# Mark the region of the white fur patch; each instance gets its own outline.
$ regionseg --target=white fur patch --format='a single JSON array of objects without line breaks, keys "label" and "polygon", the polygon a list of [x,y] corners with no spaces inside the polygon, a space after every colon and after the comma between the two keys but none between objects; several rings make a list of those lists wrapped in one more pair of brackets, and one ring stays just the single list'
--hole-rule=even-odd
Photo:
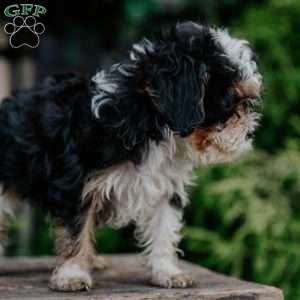
[{"label": "white fur patch", "polygon": [[138,58],[139,57],[135,54],[144,54],[153,52],[154,50],[153,44],[148,39],[144,38],[141,42],[138,43],[133,45],[132,49],[134,50],[130,51],[130,59],[133,60],[137,60]]},{"label": "white fur patch", "polygon": [[143,220],[146,214],[155,207],[164,199],[170,199],[175,192],[180,196],[185,204],[188,200],[185,190],[185,185],[192,184],[192,171],[195,164],[196,156],[195,151],[185,140],[181,139],[175,140],[173,136],[169,136],[166,140],[159,143],[154,142],[150,142],[149,147],[149,152],[145,153],[142,164],[137,166],[130,162],[126,162],[99,172],[92,177],[86,184],[83,191],[83,200],[92,195],[95,201],[103,201],[103,199],[111,199],[116,207],[115,217],[107,222],[118,227],[126,224],[131,221]]},{"label": "white fur patch", "polygon": [[95,74],[95,75],[92,79],[92,80],[96,85],[97,90],[105,92],[113,93],[116,90],[117,86],[114,82],[107,77],[107,73],[103,70],[99,72]]},{"label": "white fur patch", "polygon": [[252,58],[252,52],[249,46],[248,41],[235,38],[230,36],[227,30],[219,29],[210,29],[215,37],[216,41],[221,45],[224,51],[231,61],[240,71],[242,76],[241,80],[252,80],[260,86],[262,81],[262,77],[258,70],[256,62]]},{"label": "white fur patch", "polygon": [[52,276],[51,279],[52,284],[56,286],[59,289],[64,289],[64,287],[70,285],[74,280],[82,282],[88,287],[92,287],[92,279],[90,275],[87,271],[82,270],[79,265],[72,263],[66,262],[60,267],[59,267]]},{"label": "white fur patch", "polygon": [[107,97],[107,93],[113,93],[115,92],[117,88],[117,84],[111,79],[110,79],[105,71],[101,71],[96,73],[92,80],[95,83],[96,87],[97,93],[92,99],[92,106],[91,108],[94,115],[98,118],[100,118],[99,112],[99,108],[103,105],[111,100],[111,99]]},{"label": "white fur patch", "polygon": [[182,225],[182,211],[172,207],[169,203],[168,199],[164,199],[147,217],[144,221],[138,224],[137,237],[140,242],[140,245],[145,248],[145,253],[148,257],[148,266],[151,267],[153,275],[162,271],[166,273],[174,275],[181,272],[177,266],[177,257],[176,252],[178,251],[177,246],[181,238],[180,232]]}]

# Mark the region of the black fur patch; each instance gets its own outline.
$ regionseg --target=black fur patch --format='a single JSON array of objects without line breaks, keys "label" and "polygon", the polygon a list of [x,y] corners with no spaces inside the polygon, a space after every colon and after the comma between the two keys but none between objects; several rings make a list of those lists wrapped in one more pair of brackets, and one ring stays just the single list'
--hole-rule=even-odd
[{"label": "black fur patch", "polygon": [[[133,50],[136,59],[129,59],[111,69],[107,74],[107,79],[116,84],[117,88],[113,93],[101,91],[101,87],[91,85],[85,77],[77,74],[69,74],[49,78],[32,90],[18,92],[1,103],[0,114],[0,182],[5,188],[15,190],[21,197],[42,208],[72,228],[78,219],[79,215],[84,213],[80,198],[85,178],[94,171],[109,167],[124,161],[131,161],[137,164],[141,163],[150,140],[160,142],[169,128],[183,136],[190,134],[194,128],[210,126],[215,123],[224,122],[231,116],[237,100],[233,90],[233,85],[239,78],[238,71],[232,66],[211,34],[209,28],[188,22],[177,25],[153,40],[150,50],[145,48],[144,52]],[[101,95],[97,101],[103,105],[99,106],[99,119],[91,109],[94,94]],[[182,204],[177,194],[171,200],[171,204],[181,208]]]},{"label": "black fur patch", "polygon": [[91,96],[88,81],[83,77],[77,74],[70,74],[63,76],[59,76],[45,80],[42,84],[29,91],[22,91],[15,93],[13,97],[3,100],[0,111],[0,181],[5,188],[15,190],[21,197],[42,208],[53,216],[64,221],[68,226],[73,227],[82,211],[80,196],[86,176],[94,170],[104,168],[120,162],[130,160],[139,163],[141,158],[142,147],[130,149],[130,151],[123,147],[121,139],[103,128],[93,118],[91,112]]},{"label": "black fur patch", "polygon": [[177,194],[174,194],[172,198],[170,199],[169,203],[174,207],[178,209],[182,209],[184,208],[181,197]]},{"label": "black fur patch", "polygon": [[216,123],[225,122],[232,114],[239,98],[234,93],[233,85],[239,80],[239,74],[237,68],[233,66],[221,47],[216,41],[209,27],[197,25],[191,22],[186,22],[173,27],[157,36],[152,42],[142,41],[138,47],[133,47],[132,53],[136,59],[126,61],[121,64],[112,67],[106,76],[107,81],[114,83],[118,88],[113,94],[103,91],[102,97],[97,98],[98,104],[102,102],[98,112],[100,116],[99,120],[104,126],[122,137],[125,147],[130,149],[150,136],[159,140],[163,137],[163,129],[167,126],[174,132],[179,134],[183,137],[191,134],[194,128],[200,128],[210,126]]}]

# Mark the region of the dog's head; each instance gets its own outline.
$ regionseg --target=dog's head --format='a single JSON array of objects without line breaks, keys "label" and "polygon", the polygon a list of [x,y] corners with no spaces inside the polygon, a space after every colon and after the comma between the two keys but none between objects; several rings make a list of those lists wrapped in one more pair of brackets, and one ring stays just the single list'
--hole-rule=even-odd
[{"label": "dog's head", "polygon": [[[185,22],[175,26],[167,32],[162,33],[152,41],[146,40],[134,45],[130,55],[130,60],[121,66],[115,67],[119,75],[110,75],[111,80],[99,78],[95,81],[106,87],[101,89],[112,94],[117,91],[117,93],[133,97],[140,95],[140,100],[151,114],[156,114],[157,118],[149,120],[159,128],[165,125],[176,135],[188,139],[201,151],[208,147],[214,147],[215,151],[228,152],[235,152],[247,147],[241,145],[249,142],[256,125],[257,115],[252,112],[251,105],[260,95],[262,78],[257,68],[256,56],[246,41],[233,38],[224,30],[220,30],[190,22]],[[93,106],[95,114],[99,116],[106,103],[110,105],[111,94],[104,102],[102,97],[96,96]],[[129,87],[135,88],[135,93],[128,93]],[[147,117],[143,122],[147,122]]]}]

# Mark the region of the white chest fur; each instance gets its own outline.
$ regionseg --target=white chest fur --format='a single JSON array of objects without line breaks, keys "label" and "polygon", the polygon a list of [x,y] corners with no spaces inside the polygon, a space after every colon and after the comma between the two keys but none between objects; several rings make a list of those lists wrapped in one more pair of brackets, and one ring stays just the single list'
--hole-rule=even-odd
[{"label": "white chest fur", "polygon": [[180,196],[184,205],[188,201],[185,190],[185,185],[192,184],[192,171],[196,161],[197,155],[195,151],[188,142],[182,139],[175,139],[172,135],[164,141],[158,144],[154,142],[150,142],[149,149],[145,154],[141,164],[136,166],[131,162],[127,162],[107,169],[98,173],[91,177],[85,186],[83,193],[83,199],[90,197],[98,204],[96,206],[98,210],[105,209],[105,201],[112,203],[107,205],[113,207],[111,216],[105,222],[110,225],[117,226],[122,226],[132,221],[138,222],[139,218],[144,218],[158,205],[163,201],[167,201],[176,193]]}]

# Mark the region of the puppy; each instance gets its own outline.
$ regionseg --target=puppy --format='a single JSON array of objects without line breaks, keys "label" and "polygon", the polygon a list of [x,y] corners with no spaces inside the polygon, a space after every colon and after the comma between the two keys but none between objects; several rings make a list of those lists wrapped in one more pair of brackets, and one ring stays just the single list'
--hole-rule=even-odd
[{"label": "puppy", "polygon": [[161,287],[185,288],[193,284],[192,278],[181,271],[177,264],[177,247],[181,237],[182,211],[189,201],[184,187],[193,183],[193,167],[232,160],[251,148],[251,140],[259,119],[254,107],[260,96],[262,79],[257,66],[256,57],[246,41],[233,38],[224,30],[203,26],[189,21],[176,25],[152,40],[145,39],[133,46],[127,59],[105,71],[97,72],[90,82],[79,74],[68,74],[47,79],[32,90],[16,92],[11,98],[3,100],[0,110],[0,181],[2,191],[0,201],[0,234],[3,243],[8,219],[12,216],[15,205],[19,200],[28,201],[33,205],[41,207],[45,213],[51,215],[54,225],[55,247],[58,256],[57,265],[50,280],[51,289],[61,291],[74,291],[92,288],[91,270],[95,267],[101,268],[106,263],[95,255],[94,245],[96,228],[105,225],[120,227],[132,222],[136,225],[136,235],[140,243],[145,249],[145,257],[151,273],[151,283]]}]

